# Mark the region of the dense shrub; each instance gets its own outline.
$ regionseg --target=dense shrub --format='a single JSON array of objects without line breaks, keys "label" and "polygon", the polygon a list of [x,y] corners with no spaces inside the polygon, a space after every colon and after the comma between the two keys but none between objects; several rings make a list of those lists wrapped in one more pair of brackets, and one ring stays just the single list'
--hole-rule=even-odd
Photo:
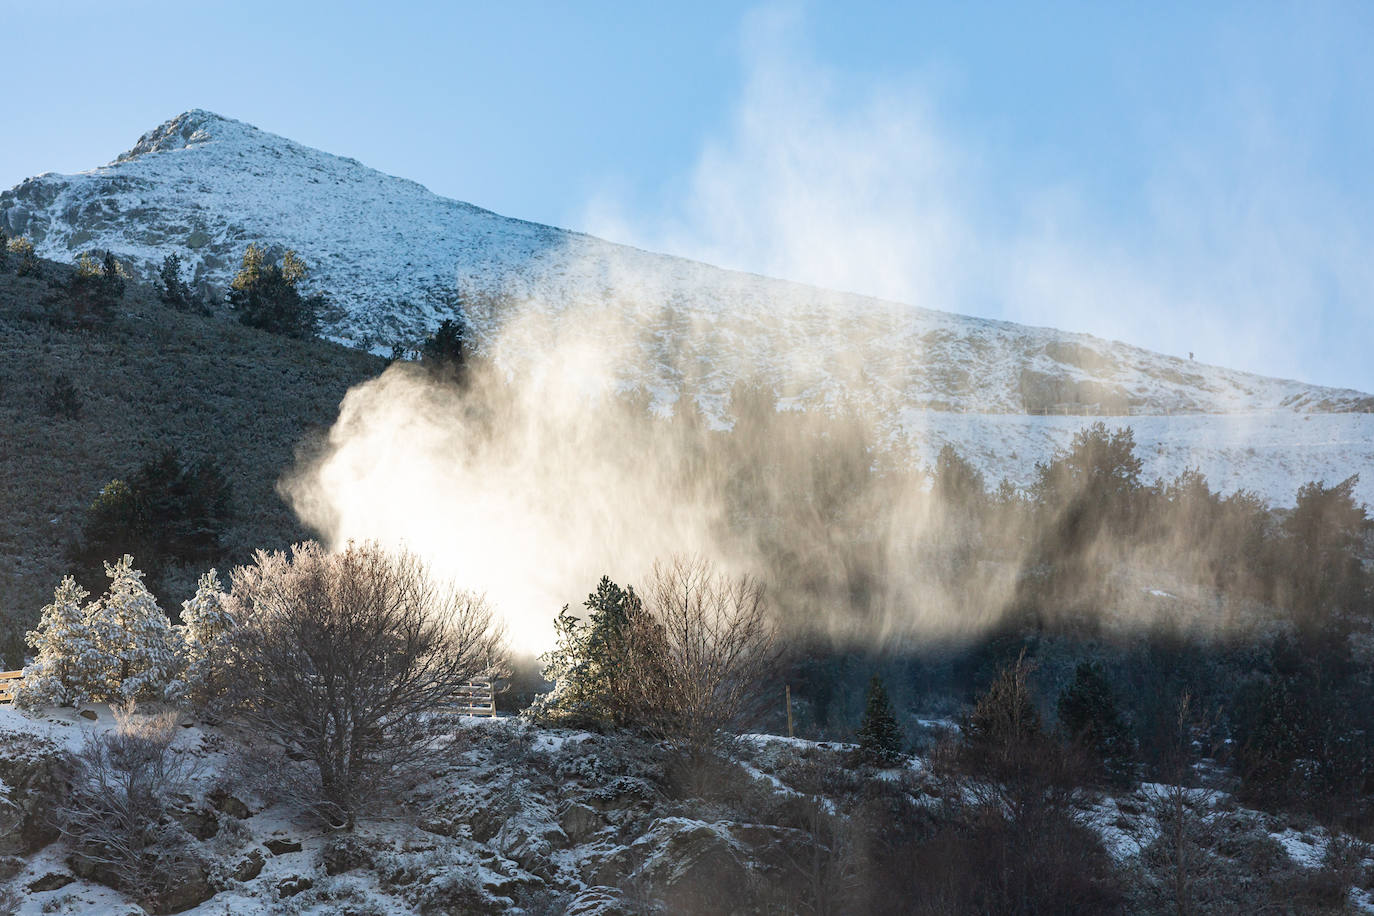
[{"label": "dense shrub", "polygon": [[461,384],[466,378],[468,367],[468,350],[466,340],[467,336],[465,326],[461,320],[445,319],[436,331],[425,339],[420,350],[421,360],[424,365],[440,375]]},{"label": "dense shrub", "polygon": [[146,569],[150,586],[156,592],[162,591],[166,569],[172,564],[213,563],[220,555],[222,535],[232,517],[231,489],[226,476],[215,458],[206,457],[187,464],[176,449],[169,448],[149,459],[126,478],[108,482],[87,511],[81,538],[68,553],[78,567],[77,580],[91,582],[104,557],[126,552],[138,554]]},{"label": "dense shrub", "polygon": [[41,266],[32,243],[27,237],[20,236],[9,240],[7,245],[8,261],[12,266],[16,274],[20,276],[39,276],[41,272]]},{"label": "dense shrub", "polygon": [[[113,730],[89,732],[77,759],[76,777],[61,806],[56,820],[71,849],[75,871],[125,892],[155,913],[170,912],[205,899],[211,894],[204,865],[195,857],[193,840],[170,814],[174,797],[185,791],[195,771],[188,758],[171,750],[177,729],[175,713],[139,714],[130,706],[113,708],[116,724]],[[198,899],[186,899],[190,884],[204,888]]]},{"label": "dense shrub", "polygon": [[731,578],[719,574],[704,560],[677,559],[654,567],[644,598],[605,579],[587,601],[590,614],[584,622],[563,611],[557,622],[558,648],[545,657],[545,677],[554,682],[554,691],[534,705],[535,714],[547,717],[572,716],[581,721],[642,728],[698,758],[712,751],[721,739],[758,719],[765,688],[777,665],[776,630],[768,615],[762,587],[749,577]]},{"label": "dense shrub", "polygon": [[45,411],[50,416],[74,420],[80,418],[82,407],[81,397],[72,379],[65,374],[55,377],[47,392],[45,399]]},{"label": "dense shrub", "polygon": [[124,296],[126,288],[124,270],[111,253],[107,251],[98,259],[91,253],[84,253],[78,257],[74,271],[66,284],[64,308],[67,316],[77,324],[85,326],[108,322],[114,315],[115,310]]},{"label": "dense shrub", "polygon": [[537,700],[532,709],[534,716],[547,721],[583,727],[598,725],[623,728],[637,721],[635,705],[638,692],[630,680],[635,676],[629,656],[632,628],[640,625],[644,615],[643,603],[632,587],[623,589],[604,575],[585,603],[586,617],[577,617],[565,606],[554,621],[556,647],[541,657],[544,678],[554,684],[554,689]]}]

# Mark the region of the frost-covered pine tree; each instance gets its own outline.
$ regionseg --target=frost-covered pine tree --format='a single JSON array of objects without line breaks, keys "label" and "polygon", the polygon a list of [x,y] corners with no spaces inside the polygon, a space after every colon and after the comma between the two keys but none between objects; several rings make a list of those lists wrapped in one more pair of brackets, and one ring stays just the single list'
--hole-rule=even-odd
[{"label": "frost-covered pine tree", "polygon": [[238,624],[228,608],[228,599],[214,568],[199,578],[196,596],[182,603],[182,625],[176,629],[184,671],[180,679],[168,686],[169,699],[185,699],[198,703],[208,701],[220,692],[220,677],[232,630]]},{"label": "frost-covered pine tree", "polygon": [[68,575],[55,590],[53,602],[44,608],[37,628],[26,633],[26,643],[37,652],[34,663],[24,668],[24,676],[17,691],[16,702],[24,708],[81,704],[89,699],[93,686],[101,680],[104,666],[101,653],[97,650],[82,603],[89,594]]},{"label": "frost-covered pine tree", "polygon": [[97,649],[104,658],[104,677],[98,686],[97,697],[117,701],[162,699],[167,687],[178,674],[179,660],[171,624],[143,582],[143,573],[133,567],[133,557],[126,555],[115,564],[105,563],[106,574],[112,581],[105,595],[91,607],[87,619]]}]

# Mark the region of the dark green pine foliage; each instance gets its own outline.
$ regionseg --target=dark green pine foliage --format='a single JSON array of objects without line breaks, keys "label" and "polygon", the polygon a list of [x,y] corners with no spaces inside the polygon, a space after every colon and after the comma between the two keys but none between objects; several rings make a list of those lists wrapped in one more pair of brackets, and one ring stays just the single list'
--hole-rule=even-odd
[{"label": "dark green pine foliage", "polygon": [[892,705],[880,677],[874,674],[867,690],[865,714],[858,734],[860,756],[865,762],[884,767],[896,766],[902,762],[903,735]]},{"label": "dark green pine foliage", "polygon": [[311,338],[318,334],[321,312],[326,303],[322,295],[303,296],[298,287],[308,273],[306,263],[292,250],[286,251],[280,264],[267,258],[266,249],[251,243],[244,255],[241,267],[231,284],[227,300],[242,324],[293,338]]},{"label": "dark green pine foliage", "polygon": [[632,628],[640,621],[643,603],[632,587],[622,588],[604,575],[584,604],[589,613],[580,618],[564,608],[555,621],[556,648],[542,657],[544,678],[556,684],[555,690],[536,704],[534,711],[541,718],[570,725],[624,727],[635,723],[635,685],[628,681],[627,664]]},{"label": "dark green pine foliage", "polygon": [[1104,775],[1116,783],[1129,779],[1134,746],[1129,729],[1119,711],[1114,693],[1100,663],[1086,660],[1078,664],[1073,681],[1060,695],[1057,706],[1058,721],[1068,737],[1093,756]]},{"label": "dark green pine foliage", "polygon": [[[184,464],[178,450],[167,449],[150,459],[125,479],[112,480],[105,486],[87,512],[80,541],[71,548],[69,558],[77,565],[77,581],[98,585],[103,575],[103,562],[127,553],[137,557],[151,591],[159,592],[168,566],[175,564],[204,564],[218,561],[222,551],[221,536],[232,516],[231,487],[220,465],[212,458]],[[168,596],[157,594],[160,601]]]},{"label": "dark green pine foliage", "polygon": [[421,356],[422,364],[433,371],[447,376],[460,383],[464,380],[467,368],[467,356],[466,333],[464,325],[461,321],[446,318],[437,330],[425,340],[421,348]]},{"label": "dark green pine foliage", "polygon": [[178,254],[172,253],[166,256],[159,271],[158,285],[161,301],[179,310],[197,310],[196,296],[191,285],[181,278],[182,260]]}]

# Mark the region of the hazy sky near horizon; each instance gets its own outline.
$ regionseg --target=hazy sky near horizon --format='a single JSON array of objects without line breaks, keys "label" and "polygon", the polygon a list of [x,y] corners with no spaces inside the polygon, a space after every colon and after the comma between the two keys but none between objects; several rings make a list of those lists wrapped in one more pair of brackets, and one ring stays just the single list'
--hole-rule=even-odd
[{"label": "hazy sky near horizon", "polygon": [[44,171],[74,172],[109,162],[147,130],[189,108],[203,107],[503,213],[734,267],[966,313],[1087,332],[1235,368],[1374,392],[1374,54],[1374,3],[937,4],[853,3],[732,4],[506,3],[19,2],[0,0],[8,88],[0,105],[0,189]]}]

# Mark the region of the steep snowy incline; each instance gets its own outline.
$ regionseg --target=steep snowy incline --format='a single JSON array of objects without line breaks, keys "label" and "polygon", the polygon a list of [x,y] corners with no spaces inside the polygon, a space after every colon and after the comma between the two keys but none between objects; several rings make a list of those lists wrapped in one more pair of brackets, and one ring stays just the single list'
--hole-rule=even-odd
[{"label": "steep snowy incline", "polygon": [[909,409],[978,413],[1114,415],[1269,411],[1340,412],[1374,410],[1374,399],[1358,392],[1317,387],[1203,365],[1084,335],[976,319],[729,271],[499,215],[433,194],[421,186],[208,112],[194,109],[145,134],[132,149],[107,166],[74,175],[42,174],[0,195],[0,228],[32,237],[41,255],[64,261],[87,249],[110,249],[150,276],[166,253],[180,253],[205,286],[223,290],[248,242],[295,247],[313,267],[313,283],[333,301],[325,329],[332,338],[382,352],[398,341],[413,344],[445,318],[465,310],[481,339],[490,341],[511,324],[529,325],[530,315],[548,319],[522,335],[503,335],[506,357],[533,359],[554,335],[583,335],[612,342],[623,385],[642,385],[666,403],[685,390],[708,404],[719,403],[735,380],[758,375],[802,407],[856,395],[894,419]]}]

